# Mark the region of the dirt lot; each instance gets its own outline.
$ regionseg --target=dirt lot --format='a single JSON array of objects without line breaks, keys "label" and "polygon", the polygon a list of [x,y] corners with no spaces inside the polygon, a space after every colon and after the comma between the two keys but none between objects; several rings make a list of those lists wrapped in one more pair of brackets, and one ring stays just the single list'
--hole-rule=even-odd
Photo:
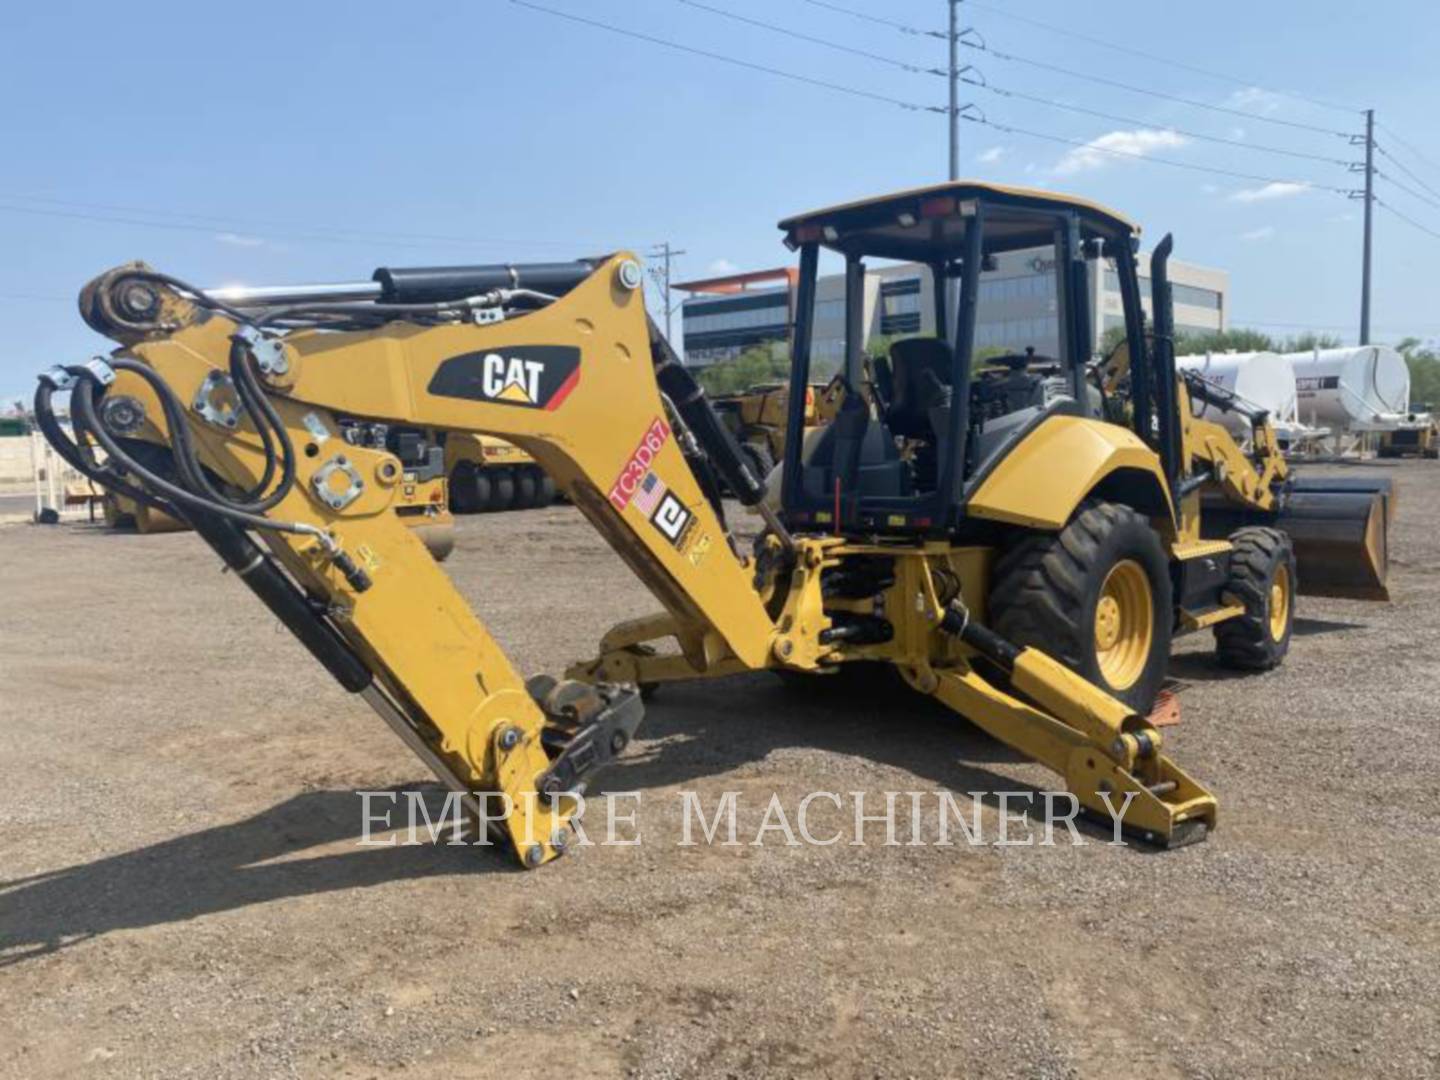
[{"label": "dirt lot", "polygon": [[[1177,760],[1219,793],[1222,827],[1206,844],[1162,854],[1109,846],[1092,830],[1085,846],[948,847],[870,845],[681,847],[678,791],[741,792],[741,839],[751,838],[772,791],[792,809],[808,790],[865,791],[873,808],[888,790],[1005,790],[1047,786],[1049,774],[920,701],[797,696],[766,675],[662,690],[627,761],[606,776],[609,791],[641,791],[640,847],[588,847],[535,874],[478,848],[358,846],[361,789],[424,785],[423,770],[364,706],[343,694],[190,535],[116,536],[90,526],[0,528],[0,1074],[7,1076],[377,1077],[406,1071],[459,1077],[590,1076],[1436,1076],[1440,1063],[1440,470],[1428,462],[1391,467],[1402,486],[1390,606],[1306,600],[1289,664],[1264,678],[1234,679],[1212,665],[1208,635],[1178,645],[1175,672],[1192,683],[1169,741]],[[570,508],[466,519],[451,571],[524,672],[560,671],[617,619],[651,610],[649,599]],[[821,803],[812,828],[823,837],[843,822]],[[997,834],[994,804],[983,811],[987,839]]]}]

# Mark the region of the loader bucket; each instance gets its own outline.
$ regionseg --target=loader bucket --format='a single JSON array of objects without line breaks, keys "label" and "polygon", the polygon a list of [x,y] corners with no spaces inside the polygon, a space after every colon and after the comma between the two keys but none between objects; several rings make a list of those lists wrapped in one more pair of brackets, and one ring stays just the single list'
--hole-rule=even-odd
[{"label": "loader bucket", "polygon": [[1219,538],[1246,524],[1267,524],[1289,534],[1294,547],[1301,595],[1388,601],[1388,535],[1395,504],[1393,484],[1389,479],[1341,478],[1296,479],[1284,509],[1278,514],[1261,515],[1221,501],[1206,503],[1202,510],[1205,535]]}]

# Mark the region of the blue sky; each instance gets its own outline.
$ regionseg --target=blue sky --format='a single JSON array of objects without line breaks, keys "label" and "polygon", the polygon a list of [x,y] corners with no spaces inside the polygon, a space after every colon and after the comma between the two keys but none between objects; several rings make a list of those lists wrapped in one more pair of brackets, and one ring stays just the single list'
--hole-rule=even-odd
[{"label": "blue sky", "polygon": [[[588,27],[500,0],[455,4],[251,3],[240,5],[8,4],[0,16],[0,318],[0,397],[30,396],[34,370],[106,347],[79,322],[72,298],[90,276],[135,257],[200,284],[366,279],[375,266],[563,258],[668,240],[685,251],[680,277],[788,262],[773,223],[797,209],[945,178],[945,117],[791,81]],[[1040,98],[1039,103],[966,87],[989,120],[1142,156],[1254,174],[1257,180],[1214,175],[964,124],[961,173],[1000,181],[1048,185],[1105,201],[1177,241],[1177,257],[1230,270],[1233,322],[1286,333],[1311,327],[1356,335],[1361,205],[1320,188],[1357,182],[1339,165],[1253,150],[1259,144],[1341,160],[1356,155],[1344,138],[1272,121],[1358,132],[1360,116],[1260,90],[1284,89],[1353,109],[1374,105],[1381,121],[1382,169],[1426,199],[1439,189],[1440,9],[1426,0],[1165,3],[968,0],[961,16],[995,50],[1253,115],[1203,110],[964,49],[991,85]],[[777,34],[674,0],[535,0],[553,8],[918,105],[944,104],[945,80]],[[1374,322],[1378,339],[1440,335],[1435,272],[1440,241],[1377,209]],[[705,4],[921,67],[944,65],[945,44],[798,0],[704,0]],[[923,29],[944,26],[944,0],[834,1]],[[1398,210],[1440,234],[1440,209],[1382,180],[1378,194]],[[1040,28],[1023,19],[1049,23],[1236,78],[1231,80],[1153,61]],[[1114,115],[1121,121],[1055,108],[1054,101]],[[1231,139],[1243,146],[1208,143],[1183,132]]]}]

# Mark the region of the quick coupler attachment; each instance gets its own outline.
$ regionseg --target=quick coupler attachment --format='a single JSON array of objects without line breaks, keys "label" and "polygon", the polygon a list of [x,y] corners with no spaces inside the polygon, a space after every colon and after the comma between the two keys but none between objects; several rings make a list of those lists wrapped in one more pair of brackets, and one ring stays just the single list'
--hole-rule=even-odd
[{"label": "quick coupler attachment", "polygon": [[[1123,830],[1143,841],[1167,848],[1202,840],[1216,824],[1216,799],[1162,753],[1161,733],[1126,705],[1039,650],[1019,647],[971,620],[964,609],[952,606],[942,619],[941,628],[957,637],[1008,675],[1011,694],[971,675],[960,684],[976,707],[983,705],[987,722],[980,725],[1038,759],[1064,777],[1068,789],[1084,807],[1105,820],[1120,819]],[[960,694],[942,690],[941,696],[952,704],[960,704]]]},{"label": "quick coupler attachment", "polygon": [[538,791],[548,799],[568,792],[583,793],[590,776],[614,760],[628,747],[643,717],[643,705],[638,688],[612,684],[587,684],[572,680],[558,681],[549,675],[539,675],[527,680],[526,688],[545,714],[547,723],[541,738],[548,752],[555,753],[550,766],[537,782]]}]

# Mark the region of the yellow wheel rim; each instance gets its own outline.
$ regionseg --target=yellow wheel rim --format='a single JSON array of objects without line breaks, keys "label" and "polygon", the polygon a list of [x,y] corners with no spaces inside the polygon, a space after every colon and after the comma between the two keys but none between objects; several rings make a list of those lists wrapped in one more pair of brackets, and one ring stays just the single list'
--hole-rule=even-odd
[{"label": "yellow wheel rim", "polygon": [[1142,566],[1134,560],[1124,560],[1114,565],[1104,581],[1096,607],[1094,632],[1098,666],[1111,689],[1124,690],[1134,685],[1144,672],[1153,641],[1153,599],[1149,580]]},{"label": "yellow wheel rim", "polygon": [[1277,569],[1270,588],[1269,601],[1269,628],[1272,639],[1278,642],[1283,640],[1289,620],[1291,587],[1288,566],[1282,562]]}]

